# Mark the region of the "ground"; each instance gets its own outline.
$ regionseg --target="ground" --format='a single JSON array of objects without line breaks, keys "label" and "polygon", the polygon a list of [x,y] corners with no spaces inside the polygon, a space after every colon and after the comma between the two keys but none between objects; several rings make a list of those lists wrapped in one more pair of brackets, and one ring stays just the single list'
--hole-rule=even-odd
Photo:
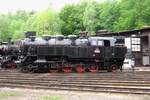
[{"label": "ground", "polygon": [[81,92],[64,91],[47,90],[37,90],[26,89],[10,88],[0,88],[0,100],[150,100],[150,96],[146,95],[142,95],[128,94],[120,94],[104,93],[97,93]]}]

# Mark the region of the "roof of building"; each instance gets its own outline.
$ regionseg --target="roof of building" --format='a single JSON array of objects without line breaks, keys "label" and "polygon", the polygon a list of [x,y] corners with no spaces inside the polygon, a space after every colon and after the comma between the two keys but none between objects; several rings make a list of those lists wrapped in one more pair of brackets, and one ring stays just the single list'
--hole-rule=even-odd
[{"label": "roof of building", "polygon": [[139,35],[147,33],[150,33],[150,26],[146,26],[148,27],[144,27],[140,29],[129,30],[125,31],[115,32],[104,32],[106,33],[98,31],[96,34],[98,36],[130,36],[134,34],[135,35]]}]

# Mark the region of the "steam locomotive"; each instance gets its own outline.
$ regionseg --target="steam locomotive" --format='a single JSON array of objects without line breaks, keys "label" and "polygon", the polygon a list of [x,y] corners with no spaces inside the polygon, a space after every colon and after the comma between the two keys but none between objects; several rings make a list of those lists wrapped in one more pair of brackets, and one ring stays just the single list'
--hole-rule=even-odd
[{"label": "steam locomotive", "polygon": [[0,68],[16,68],[17,66],[15,62],[18,58],[19,50],[16,45],[13,45],[15,44],[11,41],[11,37],[10,39],[9,37],[8,42],[4,42],[0,41]]},{"label": "steam locomotive", "polygon": [[62,35],[56,35],[54,36],[46,35],[40,38],[36,36],[36,32],[27,32],[26,34],[26,38],[20,41],[19,48],[20,46],[20,58],[19,56],[20,64],[20,68],[22,72],[35,72],[44,71],[57,72],[61,71],[67,73],[74,71],[81,73],[86,71],[95,72],[101,70],[114,71],[112,70],[122,69],[122,67],[124,60],[126,52],[126,48],[124,45],[124,39],[120,37],[107,37],[91,36],[87,36],[87,32],[82,32],[81,31],[80,36],[74,35],[70,35],[66,37]]}]

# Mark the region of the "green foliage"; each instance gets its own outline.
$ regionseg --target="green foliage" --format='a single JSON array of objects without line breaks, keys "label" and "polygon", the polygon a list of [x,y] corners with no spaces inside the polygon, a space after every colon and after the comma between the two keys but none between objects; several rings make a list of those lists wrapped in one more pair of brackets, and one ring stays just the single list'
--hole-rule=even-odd
[{"label": "green foliage", "polygon": [[59,96],[43,96],[39,99],[42,100],[61,100],[61,97]]},{"label": "green foliage", "polygon": [[67,5],[63,8],[59,14],[61,21],[62,25],[61,26],[61,30],[62,34],[66,35],[74,33],[73,34],[79,33],[78,32],[83,29],[83,25],[81,24],[83,24],[82,20],[83,14],[83,8],[80,9],[78,6],[71,4],[73,5]]},{"label": "green foliage", "polygon": [[80,30],[81,31],[89,31],[92,35],[96,31],[101,29],[105,29],[109,31],[118,31],[129,30],[143,27],[144,26],[149,26],[150,24],[150,0],[104,0],[104,2],[98,2],[98,0],[80,0],[82,1],[77,4],[72,4],[66,5],[63,7],[59,13],[55,12],[53,9],[49,8],[45,10],[37,12],[28,12],[20,10],[15,13],[1,14],[0,17],[0,39],[7,41],[7,37],[12,37],[14,41],[25,36],[22,34],[26,31],[36,31],[38,34],[40,36],[46,33],[47,34],[62,34],[66,35],[73,34],[78,34]]},{"label": "green foliage", "polygon": [[8,41],[6,40],[10,37],[15,40],[19,38],[22,38],[23,36],[22,32],[23,32],[22,28],[23,26],[26,22],[29,17],[30,13],[28,12],[22,11],[18,11],[15,13],[9,13],[4,15],[0,15],[0,23],[1,21],[0,28],[0,38],[4,41]]},{"label": "green foliage", "polygon": [[[106,29],[109,31],[118,31],[129,30],[139,28],[150,25],[150,19],[149,21],[150,15],[150,0],[142,0],[144,1],[138,0],[105,0],[105,2],[99,3],[93,0],[83,0],[83,1],[76,5],[68,5],[63,8],[60,13],[61,17],[60,18],[66,22],[70,21],[68,22],[70,23],[66,23],[67,26],[69,24],[70,27],[62,28],[64,30],[63,33],[67,33],[69,32],[65,30],[70,30],[72,31],[68,33],[70,34],[76,32],[76,30],[85,30],[91,32],[89,33],[93,33],[98,30],[102,29]],[[74,23],[78,20],[75,20],[77,19],[81,22],[77,24],[72,24]],[[76,19],[74,20],[69,20],[72,19],[74,18]],[[67,12],[65,13],[61,14],[63,13],[61,12]],[[76,11],[74,10],[75,8],[76,10]],[[72,7],[73,9],[70,8]],[[78,13],[81,12],[83,13]],[[76,27],[79,26],[81,27]],[[64,16],[64,20],[63,18]]]},{"label": "green foliage", "polygon": [[5,40],[6,41],[10,36],[11,38],[13,34],[11,32],[11,26],[10,28],[11,20],[9,17],[10,16],[5,15],[1,15],[0,18],[0,35],[1,39]]},{"label": "green foliage", "polygon": [[60,33],[60,27],[61,23],[60,25],[60,20],[58,16],[55,12],[50,9],[46,9],[48,10],[41,11],[36,13],[32,16],[30,17],[25,26],[25,31],[28,31],[33,30],[37,32],[40,37],[41,35],[46,33],[47,34],[53,34]]},{"label": "green foliage", "polygon": [[109,31],[114,31],[113,26],[114,28],[114,24],[118,21],[118,19],[120,16],[120,8],[119,3],[115,0],[109,0],[111,1],[107,1],[103,3],[102,3],[100,8],[101,12],[99,14],[100,21],[103,28],[108,30]]},{"label": "green foliage", "polygon": [[121,12],[120,10],[121,14],[119,17],[119,20],[115,23],[114,28],[115,31],[126,30],[138,28],[140,28],[144,26],[150,25],[150,6],[147,5],[150,5],[150,1],[148,0],[142,0],[144,1],[138,0],[122,0],[120,4]]},{"label": "green foliage", "polygon": [[96,2],[90,1],[87,3],[87,5],[84,12],[83,19],[83,24],[86,29],[86,31],[90,32],[91,33],[95,33],[96,30],[95,30],[97,26],[96,22],[97,24],[97,20],[96,16],[98,16],[98,12],[96,8],[97,4],[96,6]]},{"label": "green foliage", "polygon": [[13,92],[5,91],[6,92],[3,91],[1,92],[0,93],[0,99],[8,98],[9,97],[14,97],[22,95],[21,94],[17,92]]}]

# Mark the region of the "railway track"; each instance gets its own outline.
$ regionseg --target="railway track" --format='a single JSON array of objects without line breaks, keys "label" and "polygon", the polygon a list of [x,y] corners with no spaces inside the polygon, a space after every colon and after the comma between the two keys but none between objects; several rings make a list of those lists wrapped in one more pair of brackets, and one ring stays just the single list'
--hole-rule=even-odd
[{"label": "railway track", "polygon": [[48,73],[40,74],[42,73],[27,74],[21,73],[16,70],[15,71],[3,70],[5,71],[0,71],[0,87],[26,88],[37,89],[45,89],[64,90],[79,91],[98,92],[117,93],[139,94],[141,94],[150,95],[150,81],[149,72],[129,73],[119,73],[121,72],[113,73],[94,73],[96,74],[90,73],[81,74],[75,73],[66,74],[62,73]]}]

